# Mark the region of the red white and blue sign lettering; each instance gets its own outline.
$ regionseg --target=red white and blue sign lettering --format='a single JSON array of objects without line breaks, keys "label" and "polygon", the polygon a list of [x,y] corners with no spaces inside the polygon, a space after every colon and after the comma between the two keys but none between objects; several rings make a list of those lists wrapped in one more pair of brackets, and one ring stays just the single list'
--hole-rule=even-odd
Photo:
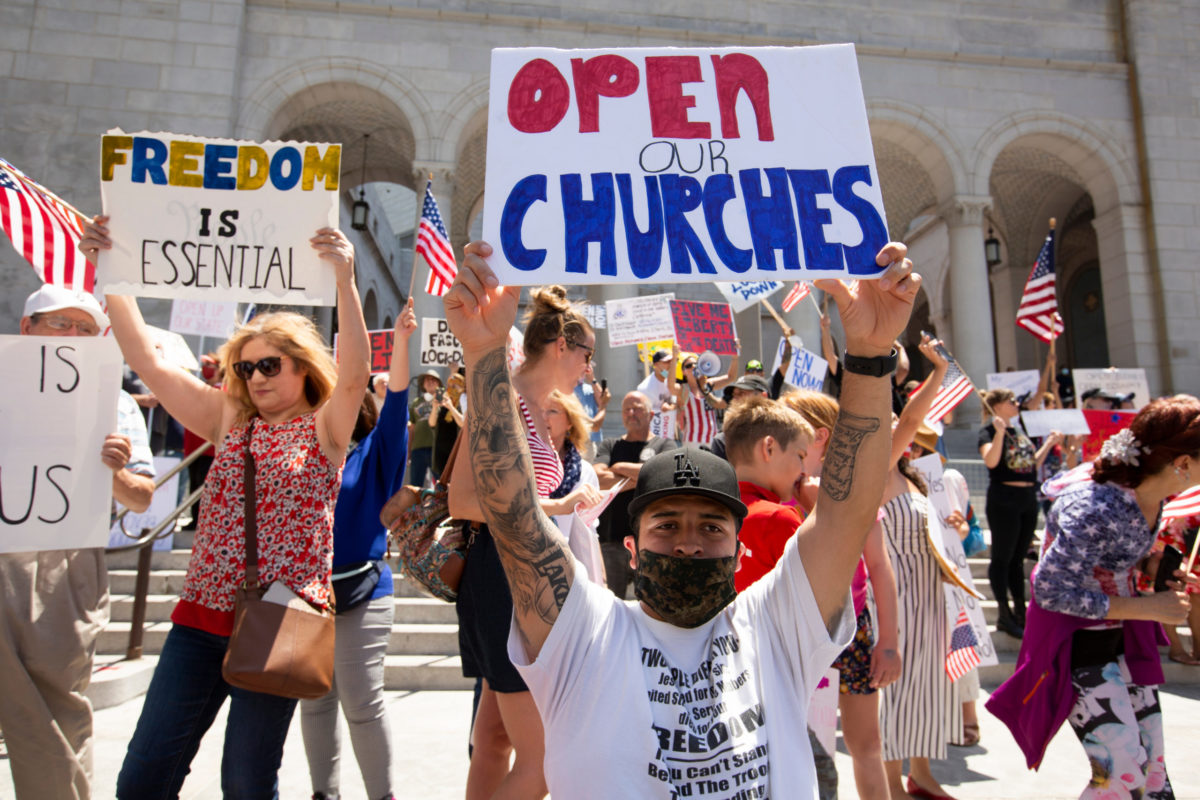
[{"label": "red white and blue sign lettering", "polygon": [[798,48],[623,48],[607,50],[496,49],[492,55],[484,236],[495,247],[490,262],[502,282],[511,284],[751,281],[792,281],[826,277],[871,278],[882,272],[873,259],[888,235],[854,49],[851,44]]}]

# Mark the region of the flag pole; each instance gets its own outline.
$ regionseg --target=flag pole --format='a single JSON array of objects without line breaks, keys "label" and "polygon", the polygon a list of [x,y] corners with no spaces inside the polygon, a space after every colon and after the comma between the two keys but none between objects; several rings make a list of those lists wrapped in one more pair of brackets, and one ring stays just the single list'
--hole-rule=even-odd
[{"label": "flag pole", "polygon": [[785,321],[769,302],[766,298],[760,301],[763,306],[767,309],[769,313],[780,326],[780,327],[785,329],[789,327]]},{"label": "flag pole", "polygon": [[[416,253],[414,248],[414,260],[410,278],[410,283],[407,296],[412,298],[415,286],[415,278],[417,269],[416,258]],[[428,177],[428,181],[426,191],[427,195],[430,192],[433,175],[432,171],[427,173]],[[423,196],[422,201],[425,200]]]},{"label": "flag pole", "polygon": [[1185,576],[1191,573],[1195,561],[1197,557],[1198,549],[1200,549],[1200,536],[1197,536],[1190,553],[1184,572]]}]

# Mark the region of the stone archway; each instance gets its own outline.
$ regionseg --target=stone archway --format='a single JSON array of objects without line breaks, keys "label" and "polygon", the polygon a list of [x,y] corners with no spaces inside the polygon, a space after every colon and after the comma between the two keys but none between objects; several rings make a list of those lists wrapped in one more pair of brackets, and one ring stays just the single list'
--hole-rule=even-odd
[{"label": "stone archway", "polygon": [[482,108],[476,112],[458,138],[461,145],[456,155],[454,171],[455,178],[452,200],[453,212],[450,234],[452,244],[457,252],[469,241],[474,212],[481,207],[486,173],[487,121],[487,108]]}]

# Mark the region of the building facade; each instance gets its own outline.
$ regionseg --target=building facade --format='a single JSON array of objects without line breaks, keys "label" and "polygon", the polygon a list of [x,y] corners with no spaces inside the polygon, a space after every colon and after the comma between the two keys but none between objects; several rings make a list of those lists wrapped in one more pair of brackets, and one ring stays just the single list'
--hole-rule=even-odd
[{"label": "building facade", "polygon": [[[98,136],[112,127],[255,139],[289,138],[343,142],[344,212],[366,182],[374,212],[388,218],[358,235],[361,289],[371,328],[393,321],[409,288],[411,235],[420,203],[394,186],[420,193],[429,175],[456,248],[467,242],[482,210],[490,49],[501,46],[790,45],[855,42],[890,232],[908,243],[926,282],[909,338],[925,327],[938,331],[979,384],[990,370],[1041,367],[1046,348],[1013,323],[1021,289],[1053,216],[1058,219],[1058,298],[1067,326],[1058,354],[1063,366],[1144,366],[1153,393],[1200,390],[1200,271],[1194,267],[1200,232],[1200,0],[909,0],[890,4],[868,0],[697,0],[562,2],[547,0],[357,0],[8,0],[0,8],[0,154],[90,214],[99,211]],[[13,333],[24,295],[36,287],[36,278],[5,241],[0,252],[3,323]],[[744,350],[773,350],[779,328],[754,310],[738,317]],[[814,351],[819,328],[811,304],[792,311],[790,321]],[[618,389],[635,379],[637,368],[603,355]],[[591,302],[635,291],[634,286],[587,290]],[[438,303],[422,295],[417,277],[420,316],[438,316]],[[716,298],[710,287],[678,287],[680,297]],[[983,243],[992,236],[1000,243],[1000,259],[989,265]]]}]

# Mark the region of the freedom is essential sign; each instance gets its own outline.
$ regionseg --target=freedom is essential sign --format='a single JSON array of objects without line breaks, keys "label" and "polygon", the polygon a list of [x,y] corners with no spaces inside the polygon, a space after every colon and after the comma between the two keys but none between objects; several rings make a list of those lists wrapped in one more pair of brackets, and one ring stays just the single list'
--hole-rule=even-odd
[{"label": "freedom is essential sign", "polygon": [[114,248],[100,254],[96,280],[106,293],[213,301],[247,301],[279,304],[334,305],[337,287],[333,267],[320,259],[308,241],[320,227],[338,227],[341,145],[293,142],[260,143],[147,132],[129,134],[114,129],[101,138],[101,198]]},{"label": "freedom is essential sign", "polygon": [[496,248],[489,262],[504,284],[808,280],[819,277],[873,278],[883,271],[873,260],[888,236],[854,49],[851,44],[797,48],[730,48],[496,49],[492,54],[483,237]]}]

